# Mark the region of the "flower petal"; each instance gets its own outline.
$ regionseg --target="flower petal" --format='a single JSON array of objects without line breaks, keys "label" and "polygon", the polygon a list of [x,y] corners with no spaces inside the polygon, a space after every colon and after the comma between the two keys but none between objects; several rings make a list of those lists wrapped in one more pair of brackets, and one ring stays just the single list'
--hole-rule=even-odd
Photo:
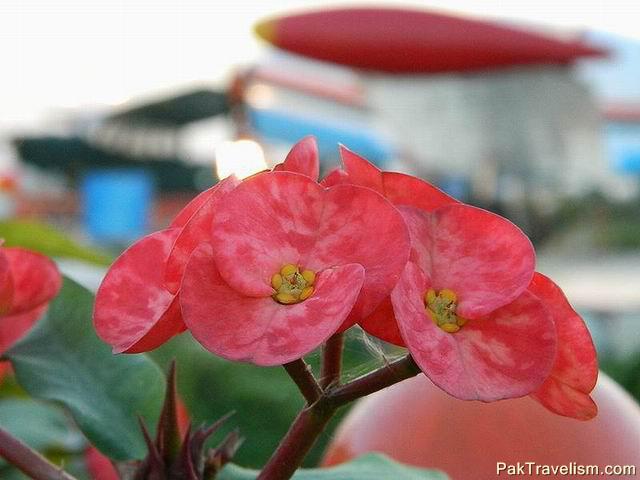
[{"label": "flower petal", "polygon": [[9,262],[4,252],[4,250],[1,246],[1,239],[0,241],[0,315],[4,315],[10,311],[12,305],[13,291],[13,282]]},{"label": "flower petal", "polygon": [[430,214],[415,210],[411,211],[411,207],[400,207],[412,237],[412,255],[417,255],[414,259],[430,276],[436,290],[447,288],[453,290],[458,296],[458,311],[464,318],[477,318],[511,302],[527,288],[533,275],[535,264],[535,253],[530,241],[522,231],[506,219],[485,210],[462,204],[453,204],[439,208]]},{"label": "flower petal", "polygon": [[311,136],[307,136],[294,145],[288,154],[283,163],[279,164],[274,167],[274,171],[287,171],[302,174],[317,182],[319,176],[319,156],[317,143],[315,137]]},{"label": "flower petal", "polygon": [[207,244],[201,244],[194,252],[186,269],[180,297],[184,319],[194,337],[208,350],[224,358],[250,362],[265,366],[284,364],[299,358],[316,348],[337,330],[353,307],[364,280],[364,269],[359,265],[353,264],[330,268],[319,273],[313,295],[303,302],[292,305],[282,305],[274,301],[270,296],[259,298],[245,296],[230,287],[217,271],[212,248]]},{"label": "flower petal", "polygon": [[44,255],[17,247],[2,249],[9,263],[13,284],[13,296],[10,314],[16,314],[29,311],[46,303],[56,296],[62,286],[62,279],[55,263]]},{"label": "flower petal", "polygon": [[[206,197],[201,198],[202,194],[194,199],[186,208],[194,210],[178,235],[172,247],[165,266],[165,285],[170,292],[174,293],[178,292],[184,271],[190,255],[200,242],[210,239],[213,218],[219,201],[229,192],[236,188],[240,181],[234,176],[229,176],[207,191]],[[196,205],[192,206],[195,201]]]},{"label": "flower petal", "polygon": [[391,295],[394,309],[403,338],[416,362],[435,384],[452,395],[460,399],[489,401],[523,396],[537,389],[549,373],[555,357],[556,342],[555,329],[549,313],[535,296],[526,292],[513,302],[493,312],[491,316],[470,321],[458,332],[453,334],[445,333],[428,318],[423,303],[424,292],[431,286],[429,279],[416,264],[409,262],[401,279]]},{"label": "flower petal", "polygon": [[405,174],[393,172],[383,172],[367,160],[344,147],[340,146],[340,152],[346,175],[346,180],[341,178],[340,174],[333,174],[332,178],[325,179],[327,183],[337,184],[337,182],[354,184],[370,188],[378,192],[395,205],[409,205],[427,211],[431,211],[442,206],[459,202],[434,186],[419,178]]},{"label": "flower petal", "polygon": [[320,184],[326,188],[340,184],[349,183],[348,179],[348,175],[345,171],[340,168],[334,168],[321,180]]},{"label": "flower petal", "polygon": [[99,337],[112,346],[114,353],[134,353],[150,350],[157,347],[186,328],[181,319],[178,302],[173,294],[164,287],[164,270],[162,266],[169,254],[170,249],[181,229],[166,229],[144,237],[126,250],[111,266],[97,292],[94,313],[94,324]]},{"label": "flower petal", "polygon": [[246,180],[225,198],[213,221],[212,243],[218,269],[222,277],[237,291],[250,296],[268,296],[272,293],[271,276],[285,264],[297,264],[318,272],[329,267],[352,263],[362,264],[367,274],[360,298],[349,321],[349,326],[370,313],[386,297],[397,281],[409,254],[408,234],[401,215],[391,204],[378,194],[368,189],[351,185],[341,185],[326,189],[304,176],[287,172],[273,172],[258,175]]},{"label": "flower petal", "polygon": [[195,197],[179,212],[171,223],[169,228],[183,228],[191,218],[208,200],[216,191],[225,180],[231,178],[231,181],[239,181],[232,175],[226,179],[219,182],[215,185],[201,192]]},{"label": "flower petal", "polygon": [[596,416],[598,408],[589,395],[595,387],[598,374],[596,351],[588,330],[581,317],[575,312],[558,286],[547,277],[536,272],[528,290],[543,302],[553,318],[558,338],[558,351],[554,365],[549,377],[537,391],[531,396],[554,413],[583,420],[587,420]]},{"label": "flower petal", "polygon": [[31,310],[24,312],[2,316],[0,318],[0,356],[4,353],[26,334],[36,322],[46,311],[48,305],[44,304]]},{"label": "flower petal", "polygon": [[319,270],[328,266],[350,263],[359,263],[365,268],[366,276],[360,297],[343,328],[347,328],[369,315],[389,294],[396,284],[409,257],[410,245],[407,228],[398,210],[380,195],[368,189],[352,185],[339,185],[326,190],[322,218],[314,247],[308,254],[301,257],[302,264],[313,270]]},{"label": "flower petal", "polygon": [[373,312],[358,323],[367,333],[387,342],[403,347],[406,346],[402,337],[396,321],[390,296],[383,300]]}]

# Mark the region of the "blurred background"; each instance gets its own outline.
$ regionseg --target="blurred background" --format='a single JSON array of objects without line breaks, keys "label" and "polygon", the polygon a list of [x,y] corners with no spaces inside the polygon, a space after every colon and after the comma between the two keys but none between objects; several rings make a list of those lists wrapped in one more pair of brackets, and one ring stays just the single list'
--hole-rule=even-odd
[{"label": "blurred background", "polygon": [[[554,278],[589,324],[604,369],[640,399],[640,39],[636,22],[640,9],[625,1],[594,2],[429,0],[420,2],[368,1],[367,7],[411,9],[413,21],[400,25],[392,13],[327,17],[345,6],[333,1],[232,2],[117,0],[4,0],[0,6],[0,232],[8,244],[24,245],[56,256],[64,272],[95,290],[111,259],[140,236],[163,227],[194,195],[232,173],[243,177],[280,163],[293,143],[309,133],[318,138],[323,173],[339,163],[337,143],[341,143],[384,168],[421,176],[459,199],[508,216],[530,235],[539,253],[538,270]],[[208,356],[183,335],[153,354],[161,363],[175,355],[191,365],[180,379],[187,407],[197,419],[215,418],[233,407],[240,412],[241,431],[257,440],[241,449],[240,462],[253,467],[262,464],[302,402],[279,370],[230,365]],[[348,365],[354,375],[376,363],[356,333],[349,343]],[[256,415],[256,384],[264,385],[260,399],[275,416],[268,420]],[[2,396],[19,388],[5,383]],[[318,459],[322,444],[309,461]]]}]

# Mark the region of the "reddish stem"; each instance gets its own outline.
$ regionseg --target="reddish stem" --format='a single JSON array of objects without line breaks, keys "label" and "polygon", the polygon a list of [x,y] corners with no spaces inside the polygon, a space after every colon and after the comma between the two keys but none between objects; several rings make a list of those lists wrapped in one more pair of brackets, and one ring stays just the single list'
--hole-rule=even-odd
[{"label": "reddish stem", "polygon": [[324,390],[316,402],[303,409],[295,420],[278,447],[256,480],[289,480],[299,467],[303,460],[318,438],[337,409],[356,399],[387,387],[418,374],[420,370],[411,356],[404,357],[343,385],[334,385]]},{"label": "reddish stem", "polygon": [[331,385],[339,383],[342,365],[342,356],[344,341],[344,333],[340,332],[331,336],[323,347],[323,358],[320,379],[320,386],[324,389]]},{"label": "reddish stem", "polygon": [[5,458],[9,462],[31,478],[38,480],[77,480],[67,473],[59,467],[53,464],[40,454],[14,437],[5,430],[0,427],[0,456]]},{"label": "reddish stem", "polygon": [[318,384],[313,374],[310,366],[305,363],[303,359],[299,359],[283,365],[287,372],[297,385],[309,405],[313,404],[322,394],[322,389]]}]

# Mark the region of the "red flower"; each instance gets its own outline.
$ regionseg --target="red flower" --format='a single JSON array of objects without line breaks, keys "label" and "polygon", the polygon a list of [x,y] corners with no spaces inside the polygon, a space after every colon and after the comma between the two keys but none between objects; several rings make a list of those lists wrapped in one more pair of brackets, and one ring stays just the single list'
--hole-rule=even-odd
[{"label": "red flower", "polygon": [[201,244],[194,252],[187,266],[182,284],[181,303],[185,322],[194,336],[205,348],[227,359],[248,361],[261,365],[283,364],[299,358],[314,349],[341,327],[347,328],[371,312],[389,293],[396,283],[408,257],[409,244],[407,231],[399,212],[381,196],[369,189],[346,184],[326,189],[310,178],[296,173],[278,171],[256,175],[246,180],[226,196],[217,209],[208,243]]},{"label": "red flower", "polygon": [[[548,369],[549,358],[540,358],[538,349],[548,350],[543,337],[549,335],[546,316],[553,321],[558,344],[551,371],[531,396],[557,414],[583,419],[593,418],[598,410],[589,395],[597,378],[596,354],[590,335],[582,320],[571,307],[559,288],[549,279],[538,273],[533,274],[533,252],[519,230],[505,220],[481,210],[464,206],[423,181],[406,175],[381,171],[364,159],[345,149],[341,150],[344,169],[333,171],[323,182],[328,184],[349,183],[368,186],[383,194],[396,205],[416,206],[421,212],[408,208],[402,209],[411,224],[414,266],[409,266],[405,279],[419,284],[427,279],[434,283],[432,267],[436,269],[436,280],[447,284],[435,285],[435,289],[451,289],[461,278],[470,280],[469,285],[459,285],[455,297],[456,311],[466,320],[473,319],[452,335],[445,335],[435,328],[436,347],[455,346],[458,350],[458,359],[464,358],[472,344],[463,340],[480,320],[475,318],[489,312],[488,307],[495,306],[493,321],[512,317],[518,304],[528,303],[527,314],[530,318],[539,317],[538,327],[544,326],[535,337],[531,326],[527,329],[526,352],[537,352],[538,374],[524,377],[525,383],[499,387],[490,385],[501,377],[495,372],[489,380],[473,373],[480,366],[487,367],[486,363],[470,362],[465,370],[472,383],[481,381],[489,392],[464,390],[462,382],[451,386],[442,377],[446,372],[433,372],[445,389],[464,398],[489,398],[503,395],[510,396],[527,393],[539,383],[541,374]],[[360,323],[369,333],[401,346],[411,343],[418,350],[426,346],[420,342],[434,341],[431,334],[427,340],[405,324],[405,343],[395,319],[399,311],[406,313],[406,299],[396,292],[396,315],[390,298],[380,304],[374,313]],[[497,278],[498,261],[505,253],[513,258],[520,257],[528,265],[518,280],[500,287],[508,277]],[[471,273],[473,264],[489,266],[494,278],[485,278],[483,286],[477,270]],[[502,352],[517,349],[518,338],[515,331],[504,341],[507,346]],[[429,361],[429,352],[423,360],[425,370],[435,370],[442,360]],[[438,268],[448,272],[449,279],[438,278]],[[505,326],[506,331],[517,326],[511,319]],[[474,311],[469,302],[474,296],[478,302]],[[485,338],[490,320],[483,325]],[[497,245],[506,245],[491,256]],[[504,301],[512,297],[515,301],[509,305]],[[484,286],[491,288],[478,296]],[[515,273],[511,265],[505,273]],[[449,236],[448,240],[442,242],[442,236]],[[420,326],[414,317],[414,327]],[[502,359],[509,363],[509,356]],[[424,271],[415,266],[422,265]],[[451,338],[457,338],[455,345]]]},{"label": "red flower", "polygon": [[55,297],[60,289],[62,283],[60,274],[54,262],[40,254],[20,248],[10,248],[0,247],[0,355],[10,348],[14,343],[24,336],[45,311],[50,300]]}]

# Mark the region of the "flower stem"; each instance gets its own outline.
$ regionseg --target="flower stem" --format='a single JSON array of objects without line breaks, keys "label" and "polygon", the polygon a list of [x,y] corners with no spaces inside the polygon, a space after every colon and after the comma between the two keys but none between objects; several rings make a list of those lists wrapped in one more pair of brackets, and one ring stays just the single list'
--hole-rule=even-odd
[{"label": "flower stem", "polygon": [[320,379],[320,386],[324,389],[333,384],[338,384],[340,381],[340,377],[342,365],[342,357],[344,341],[344,333],[340,332],[329,338],[323,348],[323,356]]},{"label": "flower stem", "polygon": [[36,480],[77,480],[67,473],[59,467],[51,463],[44,457],[14,437],[5,430],[0,427],[0,457],[4,457],[7,461],[16,467],[28,476]]},{"label": "flower stem", "polygon": [[299,359],[283,365],[288,374],[294,381],[300,390],[309,405],[313,404],[322,394],[322,389],[318,384],[311,370],[311,367],[305,363],[303,359]]},{"label": "flower stem", "polygon": [[256,480],[288,480],[293,476],[337,409],[357,399],[419,374],[420,370],[411,356],[408,355],[343,385],[332,384],[324,390],[314,403],[309,403],[299,414],[278,447]]}]

